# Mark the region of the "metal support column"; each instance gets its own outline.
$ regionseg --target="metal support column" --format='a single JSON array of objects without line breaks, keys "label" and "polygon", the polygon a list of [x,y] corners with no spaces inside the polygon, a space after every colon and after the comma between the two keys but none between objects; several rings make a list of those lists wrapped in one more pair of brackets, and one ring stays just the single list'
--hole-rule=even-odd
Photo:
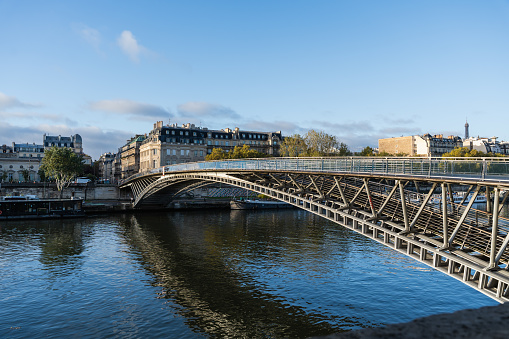
[{"label": "metal support column", "polygon": [[399,180],[398,185],[399,185],[400,197],[402,206],[404,222],[405,226],[405,230],[403,231],[407,232],[410,231],[410,227],[408,217],[406,202],[403,186],[403,184],[401,180]]},{"label": "metal support column", "polygon": [[448,228],[447,199],[447,191],[446,187],[447,187],[445,183],[441,183],[442,193],[442,204],[443,224],[443,249],[447,248],[448,244]]},{"label": "metal support column", "polygon": [[497,267],[496,258],[496,253],[497,249],[496,247],[498,228],[498,222],[499,200],[499,189],[497,186],[494,191],[494,197],[493,216],[492,229],[491,242],[490,257],[490,261],[489,265],[487,269],[493,269]]}]

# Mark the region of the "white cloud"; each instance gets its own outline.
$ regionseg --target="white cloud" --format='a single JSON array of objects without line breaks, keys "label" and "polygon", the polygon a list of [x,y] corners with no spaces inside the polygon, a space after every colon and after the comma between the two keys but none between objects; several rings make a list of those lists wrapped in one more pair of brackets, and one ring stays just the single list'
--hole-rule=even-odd
[{"label": "white cloud", "polygon": [[122,51],[134,62],[139,62],[139,55],[148,51],[147,49],[138,43],[132,32],[125,30],[121,34],[117,41],[118,44]]},{"label": "white cloud", "polygon": [[220,105],[201,102],[189,102],[184,104],[178,105],[177,109],[180,116],[185,117],[190,117],[194,118],[199,117],[215,118],[240,119],[240,115],[233,110],[227,107]]},{"label": "white cloud", "polygon": [[118,114],[129,115],[133,117],[143,118],[145,120],[153,120],[167,119],[172,116],[171,112],[161,107],[154,105],[132,101],[130,100],[119,99],[117,100],[104,100],[93,102],[88,105],[88,108],[96,111],[100,111]]},{"label": "white cloud", "polygon": [[123,146],[129,138],[135,134],[129,131],[121,130],[104,130],[96,126],[89,126],[73,128],[65,124],[55,125],[44,124],[33,126],[28,125],[18,126],[3,122],[0,126],[0,145],[5,144],[10,146],[12,142],[19,143],[34,143],[40,145],[43,141],[43,134],[69,136],[76,134],[80,134],[83,140],[83,144],[84,152],[90,155],[96,161],[102,153],[110,152],[116,153],[119,147]]},{"label": "white cloud", "polygon": [[102,38],[101,37],[101,33],[97,30],[84,25],[82,25],[78,30],[78,32],[83,39],[97,50],[99,50],[99,47],[101,43]]},{"label": "white cloud", "polygon": [[37,104],[31,104],[22,102],[15,97],[11,96],[9,96],[1,92],[0,93],[0,110],[16,107],[26,108],[30,108],[41,107],[41,105]]}]

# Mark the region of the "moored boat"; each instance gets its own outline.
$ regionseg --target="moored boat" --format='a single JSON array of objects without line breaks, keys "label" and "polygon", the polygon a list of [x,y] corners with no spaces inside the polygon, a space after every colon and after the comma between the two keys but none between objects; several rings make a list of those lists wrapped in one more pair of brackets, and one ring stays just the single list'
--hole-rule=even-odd
[{"label": "moored boat", "polygon": [[31,196],[18,196],[16,197],[3,197],[0,200],[0,220],[23,219],[56,218],[81,217],[84,216],[81,199],[41,199]]},{"label": "moored boat", "polygon": [[231,209],[236,210],[260,209],[281,209],[294,208],[294,206],[284,202],[280,201],[266,200],[262,200],[244,199],[242,200],[234,199],[230,201],[230,205]]}]

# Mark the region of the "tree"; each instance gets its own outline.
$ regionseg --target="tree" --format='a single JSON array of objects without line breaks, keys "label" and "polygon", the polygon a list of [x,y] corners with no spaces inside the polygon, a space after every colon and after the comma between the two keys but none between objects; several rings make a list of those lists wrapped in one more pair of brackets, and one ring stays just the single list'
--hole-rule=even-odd
[{"label": "tree", "polygon": [[367,146],[358,154],[361,156],[372,156],[374,155],[374,151],[372,147]]},{"label": "tree", "polygon": [[23,177],[25,182],[28,182],[30,178],[30,171],[27,169],[23,169],[21,172],[21,173]]},{"label": "tree", "polygon": [[267,155],[258,151],[250,149],[249,145],[244,144],[242,147],[238,146],[235,146],[233,151],[228,153],[230,159],[255,158],[259,158],[266,157]]},{"label": "tree", "polygon": [[470,150],[469,148],[465,147],[457,147],[451,151],[442,155],[442,157],[481,157],[492,156],[482,152],[474,149]]},{"label": "tree", "polygon": [[206,160],[208,161],[215,160],[221,160],[226,159],[228,158],[228,154],[222,149],[218,148],[213,148],[212,152],[206,156]]},{"label": "tree", "polygon": [[306,156],[308,148],[304,139],[298,134],[294,134],[294,135],[287,137],[286,136],[280,146],[279,152],[280,156],[285,157],[293,157]]},{"label": "tree", "polygon": [[244,145],[241,147],[236,145],[231,152],[226,152],[219,148],[214,148],[210,154],[206,156],[206,160],[210,161],[211,160],[235,159],[248,158],[258,158],[267,157],[267,155],[258,151],[250,149],[250,145]]},{"label": "tree", "polygon": [[352,155],[352,152],[349,150],[347,145],[346,144],[341,142],[338,149],[337,155],[342,156],[348,156]]},{"label": "tree", "polygon": [[9,175],[5,172],[3,171],[1,172],[0,173],[0,182],[2,182],[6,181],[6,180],[8,176]]},{"label": "tree", "polygon": [[340,147],[341,146],[336,137],[328,134],[322,131],[309,130],[304,137],[304,139],[308,149],[308,156],[326,156],[337,155]]},{"label": "tree", "polygon": [[75,153],[69,148],[61,148],[53,147],[46,150],[41,162],[41,169],[44,171],[45,177],[55,180],[61,199],[63,194],[63,189],[69,185],[73,179],[83,171],[83,167],[82,156]]}]

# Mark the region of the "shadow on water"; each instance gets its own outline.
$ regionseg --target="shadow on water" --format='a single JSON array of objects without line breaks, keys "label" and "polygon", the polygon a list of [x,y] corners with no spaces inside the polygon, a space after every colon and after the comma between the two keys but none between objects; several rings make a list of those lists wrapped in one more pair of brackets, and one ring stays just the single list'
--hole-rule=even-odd
[{"label": "shadow on water", "polygon": [[8,241],[10,249],[17,248],[24,252],[32,250],[39,252],[39,261],[48,271],[53,272],[57,275],[70,274],[76,269],[80,267],[82,263],[81,255],[85,248],[83,233],[83,229],[87,224],[84,219],[78,220],[42,220],[14,221],[9,223],[5,223],[0,229],[0,233],[4,241]]},{"label": "shadow on water", "polygon": [[185,318],[187,325],[195,331],[211,337],[290,337],[301,338],[338,332],[349,326],[360,327],[364,325],[346,315],[340,320],[345,327],[340,327],[330,324],[338,321],[337,316],[333,319],[292,303],[266,286],[252,274],[253,268],[244,269],[242,265],[251,262],[247,256],[256,256],[263,260],[253,260],[250,264],[263,271],[264,262],[263,257],[271,257],[270,261],[285,260],[285,249],[298,253],[300,245],[296,242],[291,244],[284,244],[287,238],[320,239],[320,234],[310,237],[299,233],[321,233],[321,228],[309,224],[305,227],[296,227],[294,219],[284,219],[284,213],[257,214],[256,223],[264,225],[263,229],[251,226],[250,214],[236,211],[229,214],[209,212],[160,214],[128,216],[124,219],[126,242],[141,255],[143,266],[155,276],[154,285],[162,288],[157,297],[170,300],[179,306],[178,313]]}]

